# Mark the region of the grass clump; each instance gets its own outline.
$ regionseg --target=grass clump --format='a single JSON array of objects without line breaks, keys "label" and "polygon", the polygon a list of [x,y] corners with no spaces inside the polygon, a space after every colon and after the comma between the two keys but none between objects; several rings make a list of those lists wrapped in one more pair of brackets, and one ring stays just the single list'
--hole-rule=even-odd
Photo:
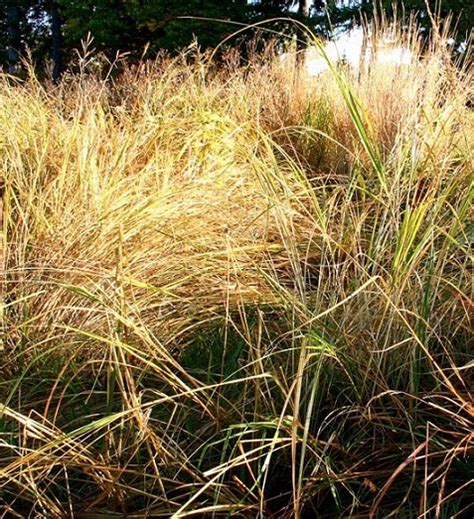
[{"label": "grass clump", "polygon": [[414,30],[409,37],[396,36],[417,57],[410,66],[372,62],[355,71],[335,66],[316,79],[294,71],[270,56],[252,58],[247,65],[216,68],[205,55],[187,55],[128,68],[117,78],[104,80],[86,70],[49,89],[32,78],[20,85],[0,77],[0,160],[3,178],[3,337],[0,424],[0,507],[5,517],[93,517],[463,517],[471,503],[472,443],[472,237],[473,158],[472,69],[454,67],[439,33],[422,53]]}]

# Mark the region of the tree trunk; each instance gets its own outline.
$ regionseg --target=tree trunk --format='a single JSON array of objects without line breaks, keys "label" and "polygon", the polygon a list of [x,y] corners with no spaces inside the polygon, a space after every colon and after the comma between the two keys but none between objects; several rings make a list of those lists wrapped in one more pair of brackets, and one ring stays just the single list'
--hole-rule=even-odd
[{"label": "tree trunk", "polygon": [[51,26],[51,31],[52,43],[51,54],[53,65],[52,78],[55,83],[59,80],[62,69],[62,44],[61,21],[58,3],[53,1],[50,8]]},{"label": "tree trunk", "polygon": [[299,6],[298,10],[300,15],[303,17],[309,17],[310,13],[310,9],[312,2],[311,0],[299,0]]},{"label": "tree trunk", "polygon": [[20,32],[20,17],[19,8],[14,1],[7,5],[8,42],[8,49],[7,53],[8,57],[8,72],[11,74],[16,74],[17,72],[19,61],[19,52],[21,43]]},{"label": "tree trunk", "polygon": [[[306,50],[309,38],[306,31],[302,31],[298,36],[297,43],[297,66],[303,66],[305,62],[306,54]],[[308,19],[310,15],[310,8],[313,0],[299,0],[298,11],[299,17],[301,22],[305,23]]]}]

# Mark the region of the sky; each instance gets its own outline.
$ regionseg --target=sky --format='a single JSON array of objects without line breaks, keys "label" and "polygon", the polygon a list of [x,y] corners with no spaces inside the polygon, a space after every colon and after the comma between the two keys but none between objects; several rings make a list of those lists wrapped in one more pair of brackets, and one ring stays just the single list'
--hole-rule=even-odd
[{"label": "sky", "polygon": [[[353,67],[357,67],[360,63],[364,37],[362,29],[355,29],[341,34],[336,40],[329,42],[325,45],[325,50],[329,58],[333,63],[343,59]],[[409,49],[398,46],[391,46],[388,41],[386,47],[378,50],[376,57],[377,63],[410,64],[414,56]],[[305,64],[309,74],[314,76],[319,74],[328,68],[328,64],[321,56],[317,48],[311,48],[306,56],[306,60]],[[365,53],[365,59],[369,60],[371,49],[368,47]],[[288,55],[282,55],[284,59]]]}]

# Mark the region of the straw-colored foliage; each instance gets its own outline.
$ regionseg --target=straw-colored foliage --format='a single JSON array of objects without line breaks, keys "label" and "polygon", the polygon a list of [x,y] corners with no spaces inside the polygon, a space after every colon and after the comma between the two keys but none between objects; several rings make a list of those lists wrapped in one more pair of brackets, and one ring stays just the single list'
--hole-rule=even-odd
[{"label": "straw-colored foliage", "polygon": [[317,79],[267,53],[238,66],[233,56],[219,65],[194,50],[172,60],[166,58],[113,72],[105,79],[90,71],[86,55],[78,74],[65,77],[59,86],[44,85],[32,77],[22,83],[0,76],[0,165],[3,178],[2,371],[0,382],[0,513],[2,517],[390,517],[454,517],[467,511],[473,467],[472,349],[472,223],[474,115],[468,104],[473,95],[472,71],[454,65],[439,34],[422,50],[414,31],[396,39],[417,57],[411,65],[370,63],[355,71],[334,64]]}]

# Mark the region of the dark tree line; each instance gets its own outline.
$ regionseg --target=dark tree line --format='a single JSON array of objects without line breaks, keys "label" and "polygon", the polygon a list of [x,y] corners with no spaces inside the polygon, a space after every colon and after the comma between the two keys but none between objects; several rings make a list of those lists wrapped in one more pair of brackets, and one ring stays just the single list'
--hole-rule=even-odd
[{"label": "dark tree line", "polygon": [[[89,34],[93,35],[95,48],[112,56],[118,51],[127,52],[139,58],[147,44],[149,56],[163,48],[172,52],[187,46],[195,37],[202,48],[212,47],[234,32],[239,26],[228,22],[247,24],[272,18],[289,17],[297,18],[318,34],[327,35],[333,27],[349,27],[361,20],[361,14],[369,19],[373,14],[374,0],[131,0],[0,0],[3,15],[0,20],[0,65],[14,75],[18,70],[21,58],[29,48],[33,59],[40,66],[47,59],[51,59],[53,80],[57,80],[60,76],[63,65],[72,55],[72,49],[79,47],[81,41]],[[444,17],[452,13],[456,21],[460,41],[465,41],[474,23],[474,3],[461,0],[445,0],[437,12],[438,1],[428,0],[435,14]],[[418,20],[428,33],[431,22],[424,0],[404,0],[404,13],[416,12]],[[274,22],[272,29],[282,30],[287,34],[295,29],[292,25]],[[394,4],[392,0],[383,0],[376,3],[383,6],[390,16]],[[245,36],[252,37],[255,31],[248,30]],[[398,11],[402,13],[401,2],[394,2],[399,4]]]}]

